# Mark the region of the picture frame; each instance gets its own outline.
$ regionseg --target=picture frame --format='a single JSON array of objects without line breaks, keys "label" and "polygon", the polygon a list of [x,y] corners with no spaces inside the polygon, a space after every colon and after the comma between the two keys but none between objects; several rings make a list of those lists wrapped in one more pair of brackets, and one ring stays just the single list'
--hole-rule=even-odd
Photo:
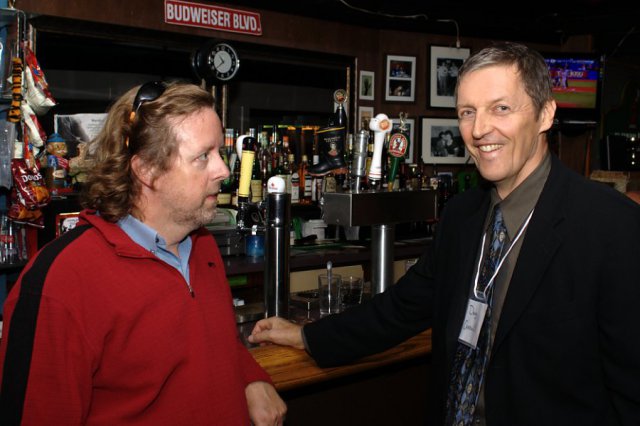
[{"label": "picture frame", "polygon": [[469,160],[469,155],[463,142],[459,129],[457,119],[421,117],[422,140],[421,138],[422,157],[424,164],[466,164]]},{"label": "picture frame", "polygon": [[385,101],[413,102],[415,99],[416,56],[409,56],[387,55],[386,62],[386,73],[385,96]]},{"label": "picture frame", "polygon": [[375,100],[375,74],[373,71],[369,71],[361,70],[359,77],[359,99],[364,100],[368,100],[372,101]]},{"label": "picture frame", "polygon": [[56,215],[55,219],[56,229],[55,236],[58,237],[76,227],[79,220],[80,212],[71,212],[67,213],[60,213]]},{"label": "picture frame", "polygon": [[[405,124],[408,128],[409,142],[410,140],[409,148],[405,154],[405,163],[409,164],[414,163],[414,147],[418,141],[414,138],[415,132],[415,119],[407,118],[405,120]],[[400,124],[400,118],[392,118],[392,128],[391,133],[393,133],[399,128]]]},{"label": "picture frame", "polygon": [[373,118],[374,114],[374,108],[372,107],[360,106],[358,109],[358,120],[356,130],[357,131],[363,128],[369,130],[368,124],[365,126],[362,121],[367,120],[367,123]]},{"label": "picture frame", "polygon": [[455,108],[455,88],[457,83],[458,71],[463,62],[470,56],[470,49],[466,48],[455,48],[431,45],[430,48],[430,74],[429,107]]}]

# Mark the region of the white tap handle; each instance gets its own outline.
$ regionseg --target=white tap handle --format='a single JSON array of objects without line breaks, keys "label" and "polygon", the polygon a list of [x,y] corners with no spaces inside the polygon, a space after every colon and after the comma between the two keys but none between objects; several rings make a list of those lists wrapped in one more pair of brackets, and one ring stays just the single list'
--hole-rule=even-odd
[{"label": "white tap handle", "polygon": [[285,182],[283,178],[278,176],[273,176],[268,180],[267,185],[267,189],[268,193],[285,193],[286,191],[286,187]]},{"label": "white tap handle", "polygon": [[243,142],[246,137],[249,137],[249,135],[241,135],[240,137],[239,135],[236,141],[236,152],[240,161],[242,160]]},{"label": "white tap handle", "polygon": [[369,126],[370,130],[374,131],[374,149],[373,156],[368,174],[370,180],[381,180],[382,176],[382,168],[381,166],[382,152],[386,135],[392,131],[392,124],[387,115],[380,113],[370,120]]}]

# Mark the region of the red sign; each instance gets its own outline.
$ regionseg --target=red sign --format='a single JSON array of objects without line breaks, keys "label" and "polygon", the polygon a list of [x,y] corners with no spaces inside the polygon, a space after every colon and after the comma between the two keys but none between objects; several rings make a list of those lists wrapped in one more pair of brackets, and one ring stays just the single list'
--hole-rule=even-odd
[{"label": "red sign", "polygon": [[223,7],[189,2],[178,0],[165,0],[165,22],[169,24],[189,26],[231,32],[241,33],[253,35],[261,35],[262,31],[261,22],[259,13],[245,11]]}]

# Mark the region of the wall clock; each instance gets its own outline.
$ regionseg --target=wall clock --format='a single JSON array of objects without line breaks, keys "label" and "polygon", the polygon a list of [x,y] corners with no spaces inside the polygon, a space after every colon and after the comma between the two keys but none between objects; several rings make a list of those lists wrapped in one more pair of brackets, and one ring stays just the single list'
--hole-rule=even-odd
[{"label": "wall clock", "polygon": [[226,43],[218,43],[213,46],[208,55],[207,60],[211,69],[218,80],[225,81],[229,81],[235,77],[240,67],[240,61],[236,50],[230,45]]},{"label": "wall clock", "polygon": [[240,60],[237,52],[230,44],[223,42],[208,43],[204,46],[195,52],[192,58],[192,66],[198,77],[204,79],[209,80],[213,79],[224,82],[228,82],[234,78],[237,74],[240,66]]}]

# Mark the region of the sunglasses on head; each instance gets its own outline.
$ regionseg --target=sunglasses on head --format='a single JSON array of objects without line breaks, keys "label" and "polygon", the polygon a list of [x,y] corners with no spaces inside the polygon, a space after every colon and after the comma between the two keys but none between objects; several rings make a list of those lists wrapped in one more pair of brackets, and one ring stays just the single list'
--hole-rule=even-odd
[{"label": "sunglasses on head", "polygon": [[[132,125],[141,106],[146,102],[151,102],[156,100],[166,91],[166,86],[164,82],[158,81],[151,81],[153,82],[148,82],[142,85],[137,92],[133,102],[132,109],[129,118],[129,123]],[[127,138],[124,145],[129,146],[129,138]]]}]

